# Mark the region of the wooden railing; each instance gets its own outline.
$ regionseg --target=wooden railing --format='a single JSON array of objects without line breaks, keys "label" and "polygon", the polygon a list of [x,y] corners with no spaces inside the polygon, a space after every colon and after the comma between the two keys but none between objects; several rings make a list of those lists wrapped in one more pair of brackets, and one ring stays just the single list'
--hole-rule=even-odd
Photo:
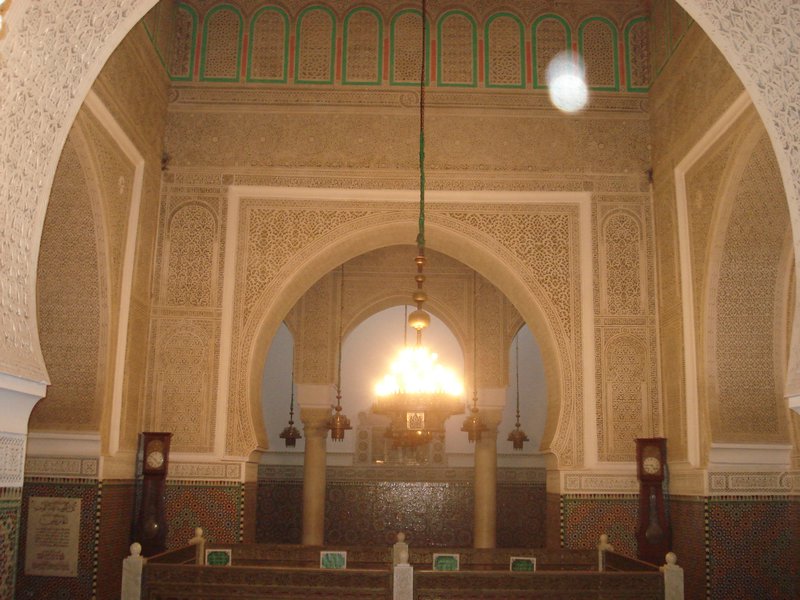
[{"label": "wooden railing", "polygon": [[[150,558],[144,566],[142,581],[142,600],[214,600],[267,598],[281,600],[388,600],[392,598],[391,548],[337,547],[316,547],[285,545],[236,544],[224,546],[232,550],[232,566],[222,567],[194,565],[195,548],[190,546]],[[618,554],[608,553],[607,563],[608,572],[597,572],[597,552],[591,551],[528,549],[435,549],[436,553],[458,553],[460,558],[460,570],[452,572],[432,571],[434,549],[412,549],[410,561],[414,568],[414,600],[471,599],[521,600],[574,599],[662,600],[664,596],[663,578],[657,567]],[[319,551],[324,550],[347,550],[347,569],[319,569]],[[537,572],[509,572],[510,556],[536,556]],[[208,544],[207,549],[223,546]]]}]

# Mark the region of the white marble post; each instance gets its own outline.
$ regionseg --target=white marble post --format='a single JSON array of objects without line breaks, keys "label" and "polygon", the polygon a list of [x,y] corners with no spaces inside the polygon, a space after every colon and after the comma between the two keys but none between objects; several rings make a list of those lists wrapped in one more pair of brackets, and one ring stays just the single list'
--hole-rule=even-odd
[{"label": "white marble post", "polygon": [[393,550],[393,558],[394,562],[393,571],[393,600],[413,600],[414,596],[413,583],[413,568],[408,562],[408,546],[399,538],[405,534],[398,534],[398,543],[395,544]]},{"label": "white marble post", "polygon": [[205,561],[204,551],[205,549],[206,540],[203,536],[203,532],[202,528],[198,527],[195,530],[195,535],[188,542],[189,545],[195,545],[195,565],[204,565]]},{"label": "white marble post", "polygon": [[677,557],[675,553],[671,552],[666,554],[666,564],[660,567],[660,569],[664,575],[665,600],[684,600],[684,573],[683,568],[677,565]]},{"label": "white marble post", "polygon": [[145,560],[141,555],[141,545],[135,541],[130,547],[131,554],[123,560],[121,592],[120,600],[140,600],[141,596],[141,589],[142,571]]},{"label": "white marble post", "polygon": [[597,544],[598,558],[598,571],[602,572],[605,571],[605,551],[614,551],[614,547],[608,541],[608,536],[605,534],[601,534],[599,538],[599,543]]}]

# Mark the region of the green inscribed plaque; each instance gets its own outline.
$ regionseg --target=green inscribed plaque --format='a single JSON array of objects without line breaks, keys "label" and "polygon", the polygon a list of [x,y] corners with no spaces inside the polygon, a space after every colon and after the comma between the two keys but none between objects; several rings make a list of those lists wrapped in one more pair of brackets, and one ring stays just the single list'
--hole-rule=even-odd
[{"label": "green inscribed plaque", "polygon": [[342,569],[346,568],[346,561],[347,553],[343,551],[322,551],[320,554],[320,568],[327,569]]},{"label": "green inscribed plaque", "polygon": [[533,572],[536,570],[536,559],[533,557],[510,557],[510,571]]},{"label": "green inscribed plaque", "polygon": [[207,550],[205,555],[206,565],[215,566],[229,566],[231,563],[231,557],[232,551],[228,549],[221,549],[217,550]]},{"label": "green inscribed plaque", "polygon": [[438,571],[455,571],[459,570],[459,554],[433,554],[433,570]]}]

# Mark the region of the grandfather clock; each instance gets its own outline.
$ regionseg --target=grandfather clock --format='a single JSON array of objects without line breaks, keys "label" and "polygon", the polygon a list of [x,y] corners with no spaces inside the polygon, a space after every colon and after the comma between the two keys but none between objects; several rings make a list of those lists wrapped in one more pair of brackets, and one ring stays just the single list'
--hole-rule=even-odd
[{"label": "grandfather clock", "polygon": [[663,488],[666,460],[666,438],[637,438],[636,446],[637,476],[640,482],[639,499],[639,523],[636,535],[638,546],[638,558],[653,564],[660,565],[664,563],[665,555],[671,548],[671,531],[664,505]]},{"label": "grandfather clock", "polygon": [[141,543],[143,557],[151,556],[166,550],[167,526],[165,512],[165,487],[167,471],[169,449],[172,433],[166,432],[142,432],[140,438],[142,451],[140,464],[142,473],[141,494],[141,501],[135,528],[135,541]]}]

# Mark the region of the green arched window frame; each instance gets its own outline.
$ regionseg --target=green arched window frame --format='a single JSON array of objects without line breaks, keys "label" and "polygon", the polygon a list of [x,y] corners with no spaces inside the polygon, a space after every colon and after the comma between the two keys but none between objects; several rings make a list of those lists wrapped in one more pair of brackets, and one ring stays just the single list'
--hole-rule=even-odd
[{"label": "green arched window frame", "polygon": [[563,27],[565,35],[565,51],[571,50],[572,46],[572,31],[567,21],[562,17],[553,13],[548,13],[538,17],[533,23],[531,27],[532,65],[532,81],[534,89],[548,89],[546,81],[539,81],[539,74],[538,37],[537,33],[539,26],[546,21],[551,20],[555,21]]},{"label": "green arched window frame", "polygon": [[[294,59],[295,69],[294,83],[299,84],[332,84],[334,80],[336,48],[336,36],[337,20],[335,14],[329,7],[321,5],[312,5],[302,10],[298,15],[297,20],[295,34],[295,54]],[[301,32],[303,19],[311,13],[317,11],[321,11],[327,14],[330,19],[331,25],[330,53],[329,60],[329,71],[327,80],[303,80],[299,78],[299,71],[301,44]]]},{"label": "green arched window frame", "polygon": [[580,23],[578,31],[579,35],[578,40],[578,47],[579,53],[585,64],[584,47],[584,31],[587,25],[596,22],[604,23],[609,29],[612,35],[612,50],[613,72],[613,85],[607,86],[589,86],[592,91],[619,91],[620,84],[619,79],[619,56],[618,43],[619,35],[615,24],[605,17],[595,16],[586,19]]},{"label": "green arched window frame", "polygon": [[[201,50],[200,81],[238,82],[240,78],[242,54],[242,47],[244,24],[242,14],[238,8],[230,4],[220,4],[211,9],[205,16],[203,27],[203,36]],[[236,71],[234,76],[230,77],[209,77],[205,76],[207,45],[208,27],[214,15],[223,11],[227,11],[233,13],[237,18],[239,22],[236,62]]]},{"label": "green arched window frame", "polygon": [[188,74],[183,76],[176,76],[170,72],[170,80],[175,81],[190,81],[193,79],[195,64],[195,59],[197,40],[197,35],[199,19],[197,13],[193,7],[182,2],[177,4],[176,11],[184,11],[190,15],[192,22],[191,40],[190,45]]},{"label": "green arched window frame", "polygon": [[[380,85],[383,77],[383,21],[381,15],[376,9],[369,7],[357,7],[348,13],[344,20],[343,29],[342,72],[342,83],[346,85]],[[347,76],[349,23],[351,18],[360,12],[366,12],[372,15],[376,20],[378,37],[377,44],[378,51],[377,62],[377,79],[373,81],[349,81]]]},{"label": "green arched window frame", "polygon": [[633,27],[641,23],[647,23],[651,20],[646,16],[642,16],[633,19],[625,25],[624,32],[625,69],[626,77],[626,90],[630,92],[649,92],[649,86],[641,87],[632,85],[632,62],[630,36]]},{"label": "green arched window frame", "polygon": [[[437,47],[436,51],[437,79],[437,86],[444,87],[477,87],[478,72],[477,63],[477,24],[474,18],[468,12],[453,9],[442,14],[437,24]],[[471,37],[472,43],[472,81],[469,83],[444,83],[442,77],[442,34],[444,25],[447,20],[456,16],[461,16],[466,17],[471,26],[472,33]]]},{"label": "green arched window frame", "polygon": [[[517,15],[509,12],[501,12],[492,15],[487,21],[484,28],[484,80],[486,88],[524,88],[526,84],[525,81],[525,75],[526,63],[525,54],[524,25]],[[493,84],[490,80],[490,29],[492,22],[499,18],[511,18],[518,25],[520,56],[520,84]]]},{"label": "green arched window frame", "polygon": [[[396,24],[398,19],[403,16],[410,13],[420,16],[422,12],[418,9],[404,9],[395,14],[392,18],[390,24],[390,64],[389,81],[390,85],[403,86],[419,86],[419,81],[395,81],[395,59],[396,37]],[[425,47],[425,85],[430,85],[430,45],[431,47],[430,24],[429,19],[425,16],[424,25],[427,39],[427,43]]]},{"label": "green arched window frame", "polygon": [[[246,82],[271,83],[286,83],[288,75],[289,49],[290,27],[289,18],[285,11],[276,6],[264,6],[257,11],[252,17],[249,28],[249,44],[247,58]],[[276,79],[262,78],[253,78],[251,73],[253,49],[254,45],[253,43],[255,28],[260,17],[269,12],[274,13],[279,15],[283,22],[284,31],[282,76]]]}]

